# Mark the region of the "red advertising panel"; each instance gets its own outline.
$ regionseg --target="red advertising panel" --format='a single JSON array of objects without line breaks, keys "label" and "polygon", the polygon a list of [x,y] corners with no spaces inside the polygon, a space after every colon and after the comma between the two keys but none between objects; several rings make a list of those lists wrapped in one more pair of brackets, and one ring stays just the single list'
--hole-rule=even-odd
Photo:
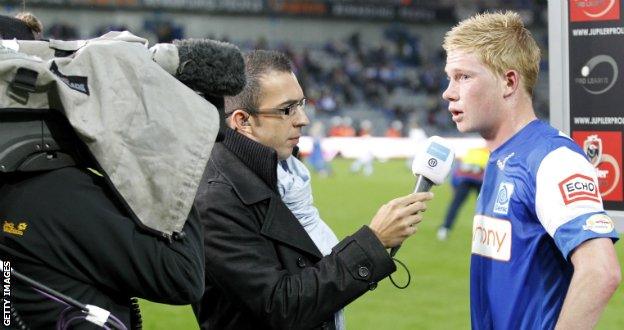
[{"label": "red advertising panel", "polygon": [[570,21],[573,22],[599,21],[616,20],[620,20],[620,0],[569,0],[570,10]]},{"label": "red advertising panel", "polygon": [[574,141],[581,146],[595,168],[598,179],[600,193],[604,201],[620,202],[624,201],[624,195],[622,179],[622,174],[623,170],[622,165],[622,132],[618,131],[575,131],[571,134]]}]

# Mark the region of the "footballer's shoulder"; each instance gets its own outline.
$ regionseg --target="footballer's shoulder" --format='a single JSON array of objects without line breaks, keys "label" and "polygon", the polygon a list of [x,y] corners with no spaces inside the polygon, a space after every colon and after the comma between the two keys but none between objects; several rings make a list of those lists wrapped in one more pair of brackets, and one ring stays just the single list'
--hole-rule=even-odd
[{"label": "footballer's shoulder", "polygon": [[552,134],[552,132],[542,132],[539,137],[527,144],[524,157],[526,160],[526,165],[536,171],[542,166],[545,159],[548,159],[548,164],[553,162],[562,165],[571,157],[576,158],[573,154],[577,154],[584,155],[581,149],[575,142],[565,135],[556,134]]}]

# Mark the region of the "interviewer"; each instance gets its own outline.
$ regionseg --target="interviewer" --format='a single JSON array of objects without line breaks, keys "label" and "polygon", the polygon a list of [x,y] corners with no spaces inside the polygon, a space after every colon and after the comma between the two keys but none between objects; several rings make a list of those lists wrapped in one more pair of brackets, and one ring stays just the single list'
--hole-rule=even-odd
[{"label": "interviewer", "polygon": [[229,127],[225,129],[223,141],[215,145],[196,198],[196,204],[204,227],[205,241],[206,290],[201,301],[193,306],[201,329],[345,329],[342,308],[366,292],[375,288],[376,283],[395,271],[395,267],[386,249],[398,245],[414,233],[426,207],[425,202],[433,196],[429,193],[412,194],[392,200],[380,208],[370,223],[339,242],[333,232],[322,220],[312,202],[309,171],[292,154],[304,127],[310,123],[304,111],[306,99],[288,60],[281,52],[255,51],[245,55],[247,84],[240,94],[225,99],[225,110]]}]

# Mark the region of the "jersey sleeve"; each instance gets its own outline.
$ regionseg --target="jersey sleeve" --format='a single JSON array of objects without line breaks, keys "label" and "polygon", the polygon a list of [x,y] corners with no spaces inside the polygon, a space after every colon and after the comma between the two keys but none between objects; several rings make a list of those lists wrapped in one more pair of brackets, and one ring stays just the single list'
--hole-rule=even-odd
[{"label": "jersey sleeve", "polygon": [[538,219],[546,230],[554,239],[557,246],[564,256],[568,258],[571,251],[583,242],[589,239],[601,237],[607,237],[617,241],[618,235],[614,228],[614,222],[606,214],[603,207],[594,167],[580,154],[564,146],[553,150],[544,157],[536,172],[535,209]]}]

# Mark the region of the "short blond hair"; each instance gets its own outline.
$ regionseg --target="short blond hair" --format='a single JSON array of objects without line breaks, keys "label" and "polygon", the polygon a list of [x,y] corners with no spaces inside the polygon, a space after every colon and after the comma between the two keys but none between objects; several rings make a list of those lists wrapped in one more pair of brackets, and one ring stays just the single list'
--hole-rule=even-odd
[{"label": "short blond hair", "polygon": [[520,73],[522,85],[529,94],[533,95],[533,89],[537,81],[540,59],[540,49],[530,32],[525,27],[519,15],[512,11],[478,14],[461,22],[445,34],[443,46],[446,52],[455,51],[474,53],[481,61],[485,65],[491,69],[494,73],[503,75],[506,70],[515,70]]}]

